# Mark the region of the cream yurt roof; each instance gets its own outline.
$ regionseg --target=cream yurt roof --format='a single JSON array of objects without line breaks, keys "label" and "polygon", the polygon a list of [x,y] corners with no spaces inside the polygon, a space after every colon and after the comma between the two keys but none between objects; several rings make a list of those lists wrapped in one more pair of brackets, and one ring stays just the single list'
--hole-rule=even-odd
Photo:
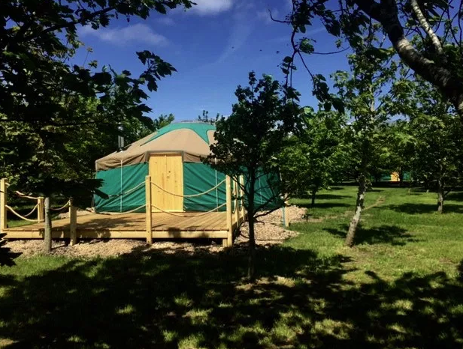
[{"label": "cream yurt roof", "polygon": [[96,160],[96,170],[99,171],[124,166],[147,162],[151,153],[168,152],[178,152],[183,153],[183,162],[201,162],[201,157],[207,157],[210,153],[210,144],[214,143],[215,126],[207,123],[198,123],[176,123],[168,125],[149,135],[131,144],[125,150],[112,153],[100,159]]}]

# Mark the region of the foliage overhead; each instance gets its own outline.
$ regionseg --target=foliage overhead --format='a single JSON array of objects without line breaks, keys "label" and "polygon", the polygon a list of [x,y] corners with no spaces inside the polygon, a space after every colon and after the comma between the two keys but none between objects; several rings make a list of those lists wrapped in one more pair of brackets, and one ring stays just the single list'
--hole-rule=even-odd
[{"label": "foliage overhead", "polygon": [[[303,60],[303,54],[315,54],[314,40],[305,36],[307,26],[313,25],[315,19],[319,19],[329,33],[339,38],[338,47],[347,42],[354,51],[362,44],[362,33],[374,23],[379,24],[389,40],[392,49],[397,53],[401,60],[415,72],[440,90],[443,94],[454,106],[460,115],[463,116],[463,37],[462,26],[463,8],[457,0],[436,1],[410,0],[383,0],[379,1],[363,0],[343,0],[333,7],[328,0],[292,0],[292,12],[284,22],[293,25],[293,34],[291,38],[293,53],[287,60],[286,72],[289,74],[297,55]],[[327,85],[320,77],[309,70],[314,84],[314,92],[322,102],[329,101],[334,97],[329,94]],[[370,48],[370,55],[380,56],[384,55],[384,49],[376,44]],[[409,39],[413,34],[415,38],[414,42]],[[337,104],[340,99],[335,99]]]},{"label": "foliage overhead", "polygon": [[[95,30],[108,25],[114,18],[125,17],[129,20],[135,17],[146,19],[152,10],[165,14],[167,10],[181,6],[188,8],[194,4],[187,0],[135,0],[130,2],[123,0],[78,0],[58,1],[48,0],[40,1],[26,0],[21,1],[1,1],[0,6],[0,46],[2,50],[0,57],[0,155],[3,162],[14,169],[13,185],[17,184],[27,191],[47,195],[58,193],[68,196],[80,191],[87,192],[98,186],[98,182],[94,180],[62,176],[54,174],[76,162],[73,137],[90,128],[94,133],[97,129],[114,130],[121,124],[141,122],[151,129],[150,120],[143,115],[151,110],[144,102],[148,97],[146,90],[156,92],[158,80],[173,73],[175,68],[150,51],[136,52],[146,70],[136,78],[128,71],[117,72],[105,65],[99,72],[97,62],[91,62],[88,67],[69,64],[70,59],[83,44],[78,40],[78,26],[89,26]],[[2,175],[12,176],[13,172],[6,169]]]}]

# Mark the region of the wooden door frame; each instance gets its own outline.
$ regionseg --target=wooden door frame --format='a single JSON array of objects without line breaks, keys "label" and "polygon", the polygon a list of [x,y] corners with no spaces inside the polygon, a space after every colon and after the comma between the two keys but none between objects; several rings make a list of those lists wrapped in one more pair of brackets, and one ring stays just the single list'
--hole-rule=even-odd
[{"label": "wooden door frame", "polygon": [[[150,173],[150,160],[152,157],[159,156],[180,156],[182,167],[181,165],[182,173],[182,194],[183,196],[184,179],[183,164],[184,156],[184,152],[182,151],[156,151],[152,152],[148,152],[148,172],[152,179],[153,181],[154,177],[152,173]],[[167,210],[165,211],[172,212],[184,212],[184,198],[182,198],[182,208],[179,210]],[[152,212],[163,212],[157,210],[153,207],[152,208]]]}]

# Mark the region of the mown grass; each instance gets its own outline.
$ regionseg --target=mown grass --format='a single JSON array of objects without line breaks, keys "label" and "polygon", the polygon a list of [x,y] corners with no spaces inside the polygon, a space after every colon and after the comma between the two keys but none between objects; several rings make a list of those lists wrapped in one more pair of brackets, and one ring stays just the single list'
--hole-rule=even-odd
[{"label": "mown grass", "polygon": [[295,204],[308,207],[308,216],[322,218],[322,222],[294,224],[292,228],[301,232],[300,236],[288,242],[289,246],[300,249],[313,249],[328,254],[341,254],[353,258],[356,270],[348,275],[352,279],[361,278],[366,281],[365,271],[372,271],[388,280],[392,280],[407,272],[413,272],[420,275],[440,271],[444,272],[450,277],[456,277],[458,272],[456,267],[462,259],[463,245],[463,202],[458,194],[451,195],[444,208],[445,214],[437,214],[436,193],[401,188],[376,188],[367,194],[361,225],[355,240],[356,247],[352,249],[343,247],[344,238],[354,209],[356,195],[356,186],[323,192],[313,209],[308,200],[294,199]]},{"label": "mown grass", "polygon": [[[383,188],[367,194],[367,209],[353,249],[342,247],[345,232],[355,200],[355,187],[347,187],[321,193],[314,208],[309,208],[309,217],[317,216],[318,220],[292,225],[302,234],[279,247],[260,248],[257,253],[259,278],[257,284],[249,285],[244,278],[246,266],[245,250],[235,249],[217,254],[169,254],[139,250],[118,258],[84,260],[42,256],[16,259],[17,265],[11,268],[0,267],[0,346],[11,347],[144,348],[148,347],[169,348],[463,348],[463,218],[460,212],[463,206],[458,195],[447,206],[451,212],[441,215],[431,212],[435,199],[435,194]],[[308,204],[303,200],[298,200],[298,204]]]}]

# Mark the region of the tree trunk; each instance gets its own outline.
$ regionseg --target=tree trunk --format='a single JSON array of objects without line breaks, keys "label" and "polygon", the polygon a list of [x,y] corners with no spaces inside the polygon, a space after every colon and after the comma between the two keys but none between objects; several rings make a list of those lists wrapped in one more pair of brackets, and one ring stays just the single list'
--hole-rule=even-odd
[{"label": "tree trunk", "polygon": [[362,211],[364,206],[364,202],[366,190],[366,182],[365,175],[361,174],[359,178],[359,183],[357,199],[356,204],[356,209],[353,217],[350,223],[348,231],[345,242],[345,246],[352,247],[354,243],[355,235],[358,225],[360,221]]},{"label": "tree trunk", "polygon": [[437,191],[438,197],[437,208],[437,212],[441,214],[443,213],[444,197],[444,186],[441,179],[440,178],[437,182]]},{"label": "tree trunk", "polygon": [[404,172],[401,170],[397,173],[399,173],[399,186],[402,187],[403,185],[404,176]]},{"label": "tree trunk", "polygon": [[46,253],[50,253],[52,248],[52,223],[51,218],[50,201],[50,197],[45,197],[44,203],[45,209],[45,220],[44,241],[44,250]]},{"label": "tree trunk", "polygon": [[254,210],[255,204],[254,206],[255,192],[255,173],[251,170],[249,172],[250,186],[248,196],[248,211],[249,233],[249,240],[248,271],[248,277],[250,282],[255,282],[255,262],[256,258],[255,243],[255,234],[254,225],[255,221],[254,218],[255,214]]},{"label": "tree trunk", "polygon": [[315,202],[317,190],[313,189],[315,190],[312,190],[311,195],[311,206],[313,207],[315,206]]}]

